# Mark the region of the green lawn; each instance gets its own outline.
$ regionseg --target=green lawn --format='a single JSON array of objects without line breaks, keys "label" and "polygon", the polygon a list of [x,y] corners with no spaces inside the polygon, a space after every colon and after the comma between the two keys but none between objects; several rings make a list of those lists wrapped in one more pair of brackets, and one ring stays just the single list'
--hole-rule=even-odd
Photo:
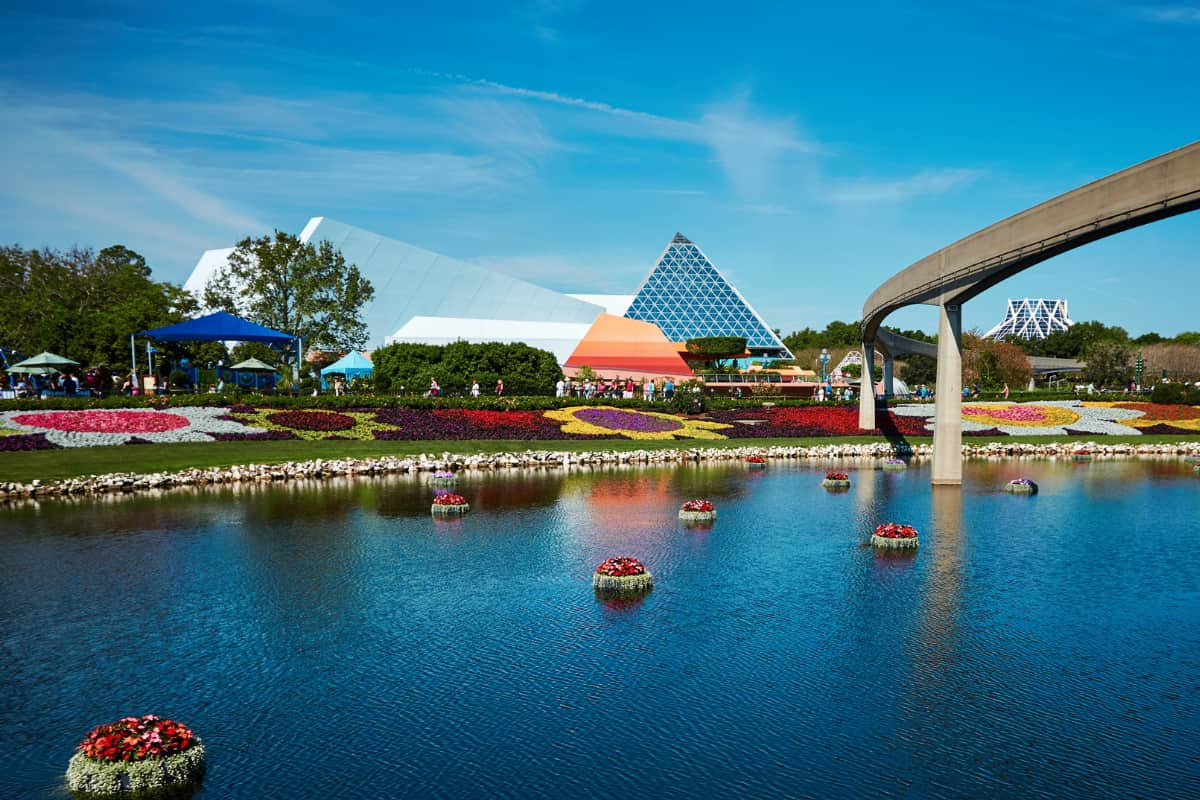
[{"label": "green lawn", "polygon": [[[626,450],[804,446],[882,442],[883,437],[865,436],[858,437],[774,439],[647,441],[615,440],[592,441],[578,440],[552,441],[492,440],[444,441],[273,441],[190,443],[82,448],[9,453],[0,460],[0,482],[26,482],[36,479],[47,481],[88,475],[121,472],[143,473],[255,463],[260,464],[351,457],[358,458],[426,453],[480,454],[497,452]],[[1061,437],[965,437],[965,443],[1047,443],[1091,440],[1111,444],[1123,443],[1144,444],[1200,440],[1200,436],[1135,435],[1129,436]],[[930,437],[911,437],[906,440],[913,444],[931,442]]]}]

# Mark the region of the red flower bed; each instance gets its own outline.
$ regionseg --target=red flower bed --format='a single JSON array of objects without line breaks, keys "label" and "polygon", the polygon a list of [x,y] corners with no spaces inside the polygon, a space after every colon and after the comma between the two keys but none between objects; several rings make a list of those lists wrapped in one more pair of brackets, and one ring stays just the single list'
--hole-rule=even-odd
[{"label": "red flower bed", "polygon": [[914,538],[918,535],[915,528],[909,525],[894,523],[884,523],[875,528],[875,536],[888,539],[899,539]]},{"label": "red flower bed", "polygon": [[684,502],[681,507],[681,511],[696,512],[711,512],[715,509],[712,502],[706,499],[695,499]]},{"label": "red flower bed", "polygon": [[99,725],[91,731],[79,746],[79,750],[86,756],[103,761],[138,761],[153,757],[165,757],[179,753],[187,749],[195,739],[193,732],[183,724],[151,715],[140,717],[127,717],[113,723]]},{"label": "red flower bed", "polygon": [[333,412],[317,411],[286,411],[267,415],[266,421],[275,425],[296,430],[315,431],[319,432],[348,430],[356,426],[356,420],[352,417]]},{"label": "red flower bed", "polygon": [[1167,421],[1178,420],[1188,420],[1200,418],[1200,407],[1184,405],[1130,402],[1121,402],[1113,405],[1118,408],[1131,409],[1144,412],[1143,419]]},{"label": "red flower bed", "polygon": [[842,481],[849,480],[849,476],[845,473],[839,472],[828,472],[825,477],[827,480]]},{"label": "red flower bed", "polygon": [[746,459],[747,463],[757,464],[761,464],[765,463],[764,457],[757,455],[752,455]]},{"label": "red flower bed", "polygon": [[636,559],[629,557],[617,557],[608,559],[600,564],[595,571],[598,574],[614,577],[622,577],[645,574],[646,570],[642,563]]},{"label": "red flower bed", "polygon": [[920,417],[899,417],[883,411],[877,411],[874,430],[862,432],[858,426],[858,412],[857,408],[838,406],[802,406],[798,407],[779,407],[768,409],[733,409],[710,412],[707,417],[712,421],[732,424],[733,428],[719,432],[730,438],[842,436],[876,434],[914,436],[927,436],[931,433],[924,428],[927,419]]},{"label": "red flower bed", "polygon": [[437,494],[433,499],[433,505],[451,506],[466,505],[467,501],[462,495],[451,493]]},{"label": "red flower bed", "polygon": [[376,421],[395,426],[399,430],[376,430],[373,435],[377,440],[467,440],[474,439],[555,440],[588,438],[561,433],[561,422],[545,418],[541,412],[525,411],[492,411],[461,409],[431,409],[380,409],[376,415]]}]

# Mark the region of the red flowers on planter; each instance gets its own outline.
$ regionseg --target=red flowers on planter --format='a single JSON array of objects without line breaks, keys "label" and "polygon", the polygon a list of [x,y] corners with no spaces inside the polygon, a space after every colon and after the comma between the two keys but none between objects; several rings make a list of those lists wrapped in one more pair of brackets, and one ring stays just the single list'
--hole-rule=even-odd
[{"label": "red flowers on planter", "polygon": [[918,534],[915,528],[909,525],[888,522],[880,525],[875,529],[874,535],[886,539],[901,539],[916,538]]},{"label": "red flowers on planter", "polygon": [[453,493],[437,494],[433,499],[433,505],[448,506],[458,506],[467,504],[467,500],[461,495]]},{"label": "red flowers on planter", "polygon": [[751,455],[746,460],[747,463],[756,464],[764,464],[765,460],[762,456],[758,455]]},{"label": "red flowers on planter", "polygon": [[617,577],[622,577],[645,574],[646,570],[643,564],[635,558],[629,557],[615,557],[602,562],[596,569],[595,574]]},{"label": "red flowers on planter", "polygon": [[684,502],[681,507],[681,511],[694,512],[710,512],[714,511],[714,506],[712,502],[706,499],[695,499]]},{"label": "red flowers on planter", "polygon": [[828,472],[825,477],[826,480],[840,481],[844,481],[849,480],[847,473],[837,472]]},{"label": "red flowers on planter", "polygon": [[191,730],[183,724],[151,715],[140,717],[127,717],[113,723],[99,725],[91,731],[79,746],[79,751],[91,758],[104,761],[138,761],[153,757],[165,757],[179,753],[191,746],[195,738]]}]

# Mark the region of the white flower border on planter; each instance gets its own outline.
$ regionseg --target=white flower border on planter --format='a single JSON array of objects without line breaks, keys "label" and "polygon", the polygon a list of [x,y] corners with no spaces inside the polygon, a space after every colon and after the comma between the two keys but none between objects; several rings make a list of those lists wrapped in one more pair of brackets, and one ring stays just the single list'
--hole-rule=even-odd
[{"label": "white flower border on planter", "polygon": [[205,765],[205,750],[198,736],[187,749],[179,753],[162,758],[151,758],[128,762],[123,761],[111,762],[91,758],[78,751],[70,760],[66,773],[67,785],[70,790],[102,795],[117,795],[195,782],[203,776]]},{"label": "white flower border on planter", "polygon": [[851,486],[851,482],[849,479],[841,480],[837,480],[829,478],[824,478],[821,484],[825,489],[849,489]]},{"label": "white flower border on planter", "polygon": [[174,430],[158,432],[132,433],[125,432],[117,433],[64,431],[15,422],[13,418],[31,414],[72,413],[55,410],[41,411],[14,411],[0,412],[0,426],[27,434],[45,433],[48,441],[65,448],[123,445],[135,438],[154,443],[189,442],[213,442],[210,433],[263,433],[262,429],[249,426],[239,422],[217,418],[229,414],[228,408],[214,407],[182,407],[158,410],[152,409],[84,409],[90,411],[121,413],[127,411],[178,415],[188,420],[189,425]]},{"label": "white flower border on planter", "polygon": [[1038,485],[1031,481],[1027,482],[1011,481],[1004,486],[1006,492],[1013,494],[1034,494],[1038,493]]},{"label": "white flower border on planter", "polygon": [[680,510],[678,516],[681,521],[688,522],[703,522],[716,520],[717,512],[715,508],[713,511],[694,511]]},{"label": "white flower border on planter", "polygon": [[870,544],[874,547],[890,549],[899,549],[916,548],[918,545],[918,536],[899,538],[884,537],[872,534]]},{"label": "white flower border on planter", "polygon": [[623,576],[612,576],[594,572],[593,579],[593,587],[596,591],[606,593],[634,593],[648,591],[653,587],[653,580],[651,572],[647,570],[642,574]]},{"label": "white flower border on planter", "polygon": [[436,516],[457,516],[464,515],[469,512],[470,508],[469,503],[455,505],[437,504],[431,504],[431,513]]}]

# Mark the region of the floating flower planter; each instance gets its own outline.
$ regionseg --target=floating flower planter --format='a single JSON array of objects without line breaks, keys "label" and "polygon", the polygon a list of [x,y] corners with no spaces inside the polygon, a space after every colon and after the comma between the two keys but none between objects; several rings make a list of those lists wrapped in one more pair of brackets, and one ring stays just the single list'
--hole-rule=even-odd
[{"label": "floating flower planter", "polygon": [[709,522],[716,519],[717,513],[715,508],[711,501],[704,499],[696,499],[687,501],[683,503],[679,512],[679,519],[685,522]]},{"label": "floating flower planter", "polygon": [[1038,484],[1027,478],[1020,478],[1009,481],[1004,488],[1006,492],[1014,494],[1036,494],[1038,491]]},{"label": "floating flower planter", "polygon": [[916,529],[909,525],[894,523],[883,523],[877,527],[870,540],[871,546],[886,548],[914,548],[918,546],[918,535]]},{"label": "floating flower planter", "polygon": [[429,483],[431,487],[440,488],[449,488],[457,485],[457,477],[454,472],[446,471],[436,471],[431,477]]},{"label": "floating flower planter", "polygon": [[757,455],[751,455],[746,460],[746,464],[749,470],[762,470],[766,468],[766,462],[763,456]]},{"label": "floating flower planter", "polygon": [[151,715],[140,717],[127,717],[113,723],[99,725],[88,734],[69,763],[66,774],[68,789],[95,795],[117,795],[161,789],[196,782],[202,777],[205,763],[205,751],[200,739],[182,724]]},{"label": "floating flower planter", "polygon": [[445,493],[434,497],[431,509],[432,513],[436,516],[454,516],[466,514],[470,509],[470,505],[464,497],[458,494],[452,493]]},{"label": "floating flower planter", "polygon": [[652,575],[638,559],[627,557],[617,557],[608,559],[599,565],[593,574],[593,586],[596,591],[605,595],[623,595],[643,593],[649,591],[653,585]]},{"label": "floating flower planter", "polygon": [[903,460],[895,458],[887,458],[882,465],[882,469],[886,471],[903,471],[907,469],[907,465]]},{"label": "floating flower planter", "polygon": [[823,480],[821,485],[826,489],[837,490],[846,490],[850,488],[851,482],[847,474],[839,472],[828,472]]},{"label": "floating flower planter", "polygon": [[1192,463],[1200,466],[1200,452],[1192,452],[1194,453],[1187,454],[1184,458],[1186,462]]},{"label": "floating flower planter", "polygon": [[1090,450],[1082,449],[1072,451],[1072,460],[1076,462],[1091,462],[1093,457]]}]

